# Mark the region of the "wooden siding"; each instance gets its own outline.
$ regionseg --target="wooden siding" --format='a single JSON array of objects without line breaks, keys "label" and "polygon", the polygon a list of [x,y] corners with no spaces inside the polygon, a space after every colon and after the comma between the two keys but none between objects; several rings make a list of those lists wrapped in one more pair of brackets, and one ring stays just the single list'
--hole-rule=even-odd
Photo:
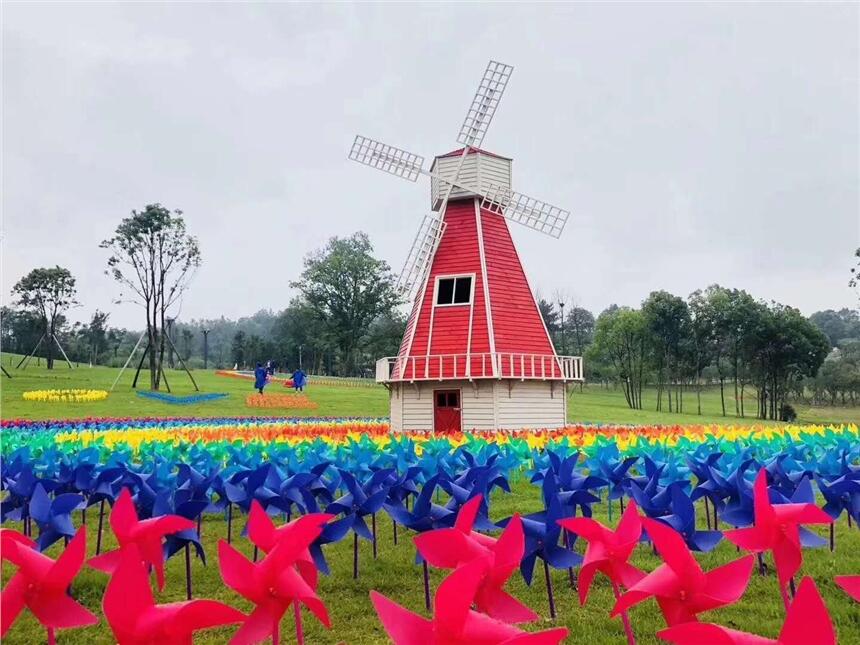
[{"label": "wooden siding", "polygon": [[554,350],[543,323],[504,217],[482,210],[482,227],[496,351],[501,353],[510,352],[544,355],[554,355]]},{"label": "wooden siding", "polygon": [[[483,192],[490,183],[511,188],[511,160],[491,155],[473,152],[467,155],[460,169],[458,181],[477,188]],[[431,167],[431,171],[444,177],[454,178],[460,163],[460,155],[437,157]],[[432,177],[431,182],[431,210],[439,210],[447,188],[447,184]],[[462,199],[476,196],[471,192],[454,186],[451,192],[450,199]]]},{"label": "wooden siding", "polygon": [[[432,394],[433,384],[422,383],[413,385],[409,384],[403,384],[400,389],[402,400],[402,430],[410,430],[429,431],[433,429],[433,399]],[[449,387],[447,382],[444,387]],[[434,386],[438,388],[439,384]]]},{"label": "wooden siding", "polygon": [[495,382],[498,420],[498,429],[545,428],[561,427],[565,425],[565,389],[562,384],[545,381],[523,381],[501,380]]},{"label": "wooden siding", "polygon": [[393,384],[389,391],[390,405],[390,427],[392,431],[401,431],[403,428],[403,390],[405,386],[401,384]]}]

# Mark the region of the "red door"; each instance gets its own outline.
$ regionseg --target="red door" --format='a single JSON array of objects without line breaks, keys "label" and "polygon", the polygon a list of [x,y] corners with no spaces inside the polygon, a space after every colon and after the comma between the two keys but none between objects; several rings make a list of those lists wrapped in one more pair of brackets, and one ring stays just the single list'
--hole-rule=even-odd
[{"label": "red door", "polygon": [[441,433],[452,432],[459,432],[461,428],[460,390],[434,390],[434,430]]}]

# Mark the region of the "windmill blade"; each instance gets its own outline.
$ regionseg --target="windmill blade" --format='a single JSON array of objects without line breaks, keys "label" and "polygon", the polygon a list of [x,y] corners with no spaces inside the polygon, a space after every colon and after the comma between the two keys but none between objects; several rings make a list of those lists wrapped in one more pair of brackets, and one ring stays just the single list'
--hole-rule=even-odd
[{"label": "windmill blade", "polygon": [[500,215],[520,224],[544,233],[556,238],[560,237],[570,215],[568,211],[534,198],[529,197],[505,187],[494,184],[490,184],[483,196],[481,208]]},{"label": "windmill blade", "polygon": [[442,219],[432,215],[425,215],[419,227],[401,273],[396,283],[395,288],[410,297],[416,285],[423,281],[445,229],[445,224]]},{"label": "windmill blade", "polygon": [[358,162],[384,171],[399,177],[415,182],[422,171],[424,161],[423,157],[369,138],[357,135],[349,154],[350,159]]},{"label": "windmill blade", "polygon": [[513,70],[512,66],[491,60],[487,66],[460,130],[457,141],[465,146],[474,147],[480,147]]}]

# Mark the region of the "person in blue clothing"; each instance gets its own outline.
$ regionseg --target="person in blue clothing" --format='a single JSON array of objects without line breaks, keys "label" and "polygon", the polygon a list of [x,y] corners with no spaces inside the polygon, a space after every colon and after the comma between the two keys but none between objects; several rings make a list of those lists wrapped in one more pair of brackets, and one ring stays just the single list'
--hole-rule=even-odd
[{"label": "person in blue clothing", "polygon": [[255,381],[254,387],[258,390],[261,395],[263,394],[263,391],[267,381],[267,370],[258,362],[254,371]]},{"label": "person in blue clothing", "polygon": [[298,368],[292,375],[293,386],[296,392],[302,392],[306,384],[307,380],[306,375],[302,369]]}]

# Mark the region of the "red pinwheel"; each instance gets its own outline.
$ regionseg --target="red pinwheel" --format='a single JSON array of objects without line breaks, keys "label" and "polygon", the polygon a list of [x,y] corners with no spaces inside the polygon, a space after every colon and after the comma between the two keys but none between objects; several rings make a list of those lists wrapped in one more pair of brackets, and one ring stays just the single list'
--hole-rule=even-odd
[{"label": "red pinwheel", "polygon": [[321,534],[325,516],[317,515],[313,522],[295,523],[283,539],[278,541],[264,559],[256,563],[251,562],[224,540],[219,542],[219,563],[222,578],[225,584],[256,605],[253,611],[231,641],[234,645],[258,643],[271,636],[276,644],[279,640],[279,627],[282,616],[290,606],[294,607],[298,643],[304,642],[300,618],[300,604],[304,604],[326,627],[330,627],[330,620],[325,606],[312,587],[302,576],[295,565],[303,556],[312,542]]},{"label": "red pinwheel", "polygon": [[36,548],[36,543],[28,537],[19,532],[12,529],[0,528],[0,556],[4,559],[9,559],[8,556],[11,543],[20,544],[29,548]]},{"label": "red pinwheel", "polygon": [[568,634],[566,627],[531,633],[524,632],[518,628],[470,609],[489,566],[487,559],[479,558],[457,569],[440,584],[435,597],[435,616],[431,619],[427,619],[406,609],[375,591],[370,592],[371,599],[384,628],[395,645],[471,645],[478,642],[484,645],[508,644],[537,645],[558,645]]},{"label": "red pinwheel", "polygon": [[[299,536],[303,530],[316,531],[335,516],[331,514],[315,513],[304,515],[277,528],[258,500],[254,500],[251,504],[248,522],[248,536],[252,543],[265,553],[269,553],[278,543],[288,540],[294,535]],[[305,548],[303,552],[299,554],[295,562],[297,568],[302,577],[312,588],[316,589],[318,578],[318,570],[309,550]]]},{"label": "red pinwheel", "polygon": [[49,643],[55,643],[54,630],[98,624],[98,618],[68,595],[67,589],[83,564],[86,554],[86,532],[81,528],[56,561],[34,550],[28,541],[7,531],[3,532],[2,545],[3,557],[17,566],[18,570],[12,577],[0,596],[2,608],[0,635],[4,637],[24,608],[28,608],[46,629]]},{"label": "red pinwheel", "polygon": [[[616,600],[620,597],[619,586],[629,588],[644,577],[645,573],[629,563],[628,559],[637,545],[642,532],[641,520],[635,503],[632,499],[624,512],[617,528],[613,531],[591,518],[568,518],[557,521],[563,528],[582,537],[589,542],[579,574],[579,592],[580,604],[585,605],[593,579],[598,572],[602,572],[610,579]],[[626,610],[621,615],[628,643],[633,644],[635,640]]]},{"label": "red pinwheel", "polygon": [[656,636],[676,645],[700,645],[705,642],[711,645],[803,645],[811,643],[818,645],[835,645],[837,641],[833,625],[826,607],[813,580],[807,576],[801,582],[798,592],[787,613],[786,618],[778,638],[774,640],[708,623],[686,623],[658,632]]},{"label": "red pinwheel", "polygon": [[460,508],[454,527],[434,530],[420,534],[413,539],[420,554],[430,565],[438,568],[453,569],[477,559],[485,559],[489,564],[476,592],[475,604],[479,610],[498,620],[513,624],[537,620],[540,616],[502,589],[521,562],[524,549],[524,534],[521,519],[515,514],[498,539],[471,530],[480,507],[482,496],[478,495],[467,502]]},{"label": "red pinwheel", "polygon": [[121,551],[118,564],[107,586],[102,603],[104,614],[119,645],[140,645],[154,643],[165,645],[191,645],[194,632],[203,629],[242,622],[246,616],[232,607],[213,600],[201,599],[156,605],[150,585],[148,574],[136,545],[131,543]]},{"label": "red pinwheel", "polygon": [[590,518],[570,518],[559,520],[559,524],[567,530],[578,535],[589,542],[579,574],[579,594],[581,606],[586,603],[593,579],[598,572],[602,572],[611,580],[616,591],[619,585],[629,588],[644,577],[645,573],[629,563],[628,560],[639,541],[642,530],[641,520],[635,501],[630,501],[615,531]]},{"label": "red pinwheel", "polygon": [[860,603],[860,575],[856,575],[854,576],[836,576],[835,581],[849,596],[859,603]]},{"label": "red pinwheel", "polygon": [[164,536],[196,527],[195,523],[191,520],[175,515],[166,515],[141,521],[139,520],[130,491],[125,487],[118,497],[111,511],[109,522],[119,544],[119,548],[91,558],[87,563],[91,567],[112,575],[118,566],[122,550],[132,544],[136,545],[143,562],[155,569],[159,591],[164,588],[164,558],[162,542]]},{"label": "red pinwheel", "polygon": [[800,524],[829,524],[834,521],[829,515],[813,504],[807,503],[771,504],[767,487],[767,471],[761,468],[754,483],[754,525],[751,527],[726,531],[724,536],[737,546],[753,553],[772,551],[781,592],[787,610],[788,599],[785,589],[802,564],[802,549],[800,537]]},{"label": "red pinwheel", "polygon": [[668,626],[697,620],[697,614],[736,602],[746,590],[754,563],[754,557],[749,555],[704,573],[680,534],[664,523],[646,518],[642,518],[643,525],[665,563],[633,585],[616,603],[612,611],[613,616],[651,597],[656,598]]}]

